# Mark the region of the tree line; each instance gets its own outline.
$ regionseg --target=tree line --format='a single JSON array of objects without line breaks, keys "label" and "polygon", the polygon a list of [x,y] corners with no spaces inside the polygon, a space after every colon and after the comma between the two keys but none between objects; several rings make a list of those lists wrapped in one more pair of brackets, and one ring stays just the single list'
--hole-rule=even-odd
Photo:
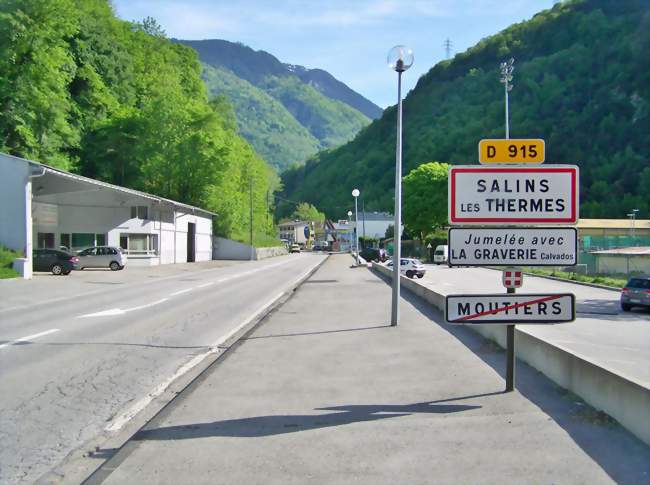
[{"label": "tree line", "polygon": [[34,160],[87,176],[199,206],[216,212],[215,231],[220,235],[246,241],[249,227],[249,195],[253,192],[254,230],[258,234],[275,235],[273,220],[268,216],[273,204],[271,194],[279,188],[278,176],[238,133],[234,111],[225,97],[210,100],[201,76],[201,66],[195,52],[186,46],[172,43],[154,19],[148,18],[140,22],[126,22],[117,18],[108,0],[3,0],[0,4],[0,151]]}]

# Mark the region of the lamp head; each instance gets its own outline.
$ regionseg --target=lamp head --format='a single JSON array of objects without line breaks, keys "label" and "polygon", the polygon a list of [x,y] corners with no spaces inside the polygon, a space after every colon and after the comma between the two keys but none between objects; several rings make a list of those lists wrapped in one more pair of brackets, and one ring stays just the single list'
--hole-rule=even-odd
[{"label": "lamp head", "polygon": [[354,197],[358,197],[360,195],[360,191],[359,190],[355,188],[354,190],[353,188],[352,195]]},{"label": "lamp head", "polygon": [[348,217],[351,217],[352,215],[352,211],[348,211],[347,213]]},{"label": "lamp head", "polygon": [[410,68],[414,60],[413,50],[407,46],[401,45],[397,45],[390,50],[387,57],[387,62],[390,68],[400,73],[405,71]]}]

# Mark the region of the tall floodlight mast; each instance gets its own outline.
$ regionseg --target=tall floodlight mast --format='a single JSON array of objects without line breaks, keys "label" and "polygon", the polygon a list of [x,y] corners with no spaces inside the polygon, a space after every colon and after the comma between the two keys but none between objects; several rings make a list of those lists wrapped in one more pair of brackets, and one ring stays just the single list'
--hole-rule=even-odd
[{"label": "tall floodlight mast", "polygon": [[509,92],[512,90],[513,86],[512,82],[513,78],[514,64],[514,58],[512,58],[506,62],[502,62],[500,66],[501,74],[500,82],[504,84],[505,102],[505,138],[508,139],[510,138],[509,133]]}]

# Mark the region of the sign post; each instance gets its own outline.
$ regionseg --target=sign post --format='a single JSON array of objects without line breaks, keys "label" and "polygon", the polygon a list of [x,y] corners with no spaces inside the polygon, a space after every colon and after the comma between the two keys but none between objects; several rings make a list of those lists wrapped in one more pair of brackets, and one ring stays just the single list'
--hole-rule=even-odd
[{"label": "sign post", "polygon": [[[504,266],[502,281],[507,290],[507,294],[469,295],[447,295],[445,312],[446,322],[453,324],[495,324],[506,325],[506,392],[513,391],[515,386],[515,324],[551,324],[574,321],[575,317],[575,298],[573,294],[537,295],[515,293],[523,284],[522,266],[573,266],[577,264],[577,229],[566,225],[576,225],[579,215],[579,171],[577,166],[540,166],[545,160],[545,142],[540,139],[511,140],[507,135],[505,140],[484,139],[479,142],[478,151],[480,166],[452,166],[449,171],[449,222],[451,226],[448,233],[449,266]],[[529,227],[555,225],[561,227]]]}]

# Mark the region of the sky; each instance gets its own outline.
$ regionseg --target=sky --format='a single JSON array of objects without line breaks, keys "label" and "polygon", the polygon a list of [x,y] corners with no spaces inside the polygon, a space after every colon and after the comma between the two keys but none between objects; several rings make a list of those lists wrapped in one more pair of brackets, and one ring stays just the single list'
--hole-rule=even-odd
[{"label": "sky", "polygon": [[414,52],[414,65],[402,76],[405,92],[413,88],[420,76],[446,57],[444,45],[447,38],[452,42],[451,55],[464,51],[482,39],[518,22],[531,18],[537,12],[552,7],[554,0],[228,0],[112,0],[117,15],[124,20],[140,20],[147,16],[155,17],[169,37],[192,40],[214,38],[243,43],[257,50],[265,50],[283,62],[324,69],[353,89],[383,108],[396,103],[396,73],[387,67],[386,56],[391,47],[398,44],[410,46]]}]

